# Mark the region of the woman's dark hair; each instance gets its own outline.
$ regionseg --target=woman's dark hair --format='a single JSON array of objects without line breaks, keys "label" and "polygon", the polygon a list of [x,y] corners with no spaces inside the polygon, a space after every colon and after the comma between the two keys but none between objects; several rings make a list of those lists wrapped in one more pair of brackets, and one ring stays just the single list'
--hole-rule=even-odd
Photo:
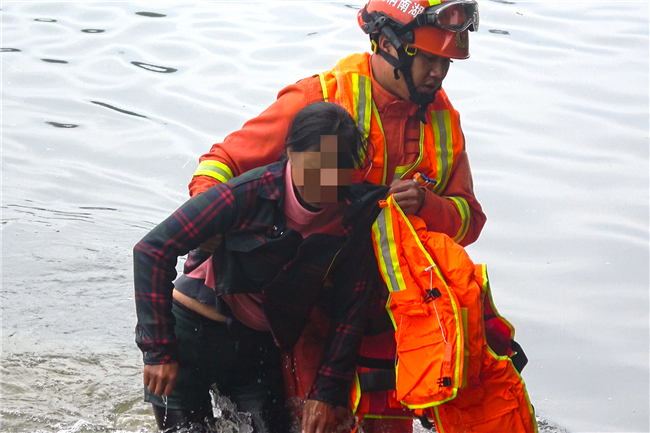
[{"label": "woman's dark hair", "polygon": [[339,168],[361,168],[365,166],[367,158],[365,142],[351,115],[342,107],[336,103],[322,102],[316,102],[308,105],[296,114],[291,124],[286,140],[286,148],[294,152],[303,152],[316,145],[320,147],[321,135],[337,135],[339,159]]}]

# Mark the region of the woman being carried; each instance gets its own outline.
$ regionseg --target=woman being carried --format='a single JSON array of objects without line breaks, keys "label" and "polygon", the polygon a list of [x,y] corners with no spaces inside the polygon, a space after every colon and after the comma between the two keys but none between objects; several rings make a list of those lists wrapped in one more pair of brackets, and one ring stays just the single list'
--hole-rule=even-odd
[{"label": "woman being carried", "polygon": [[[231,398],[239,410],[252,413],[255,432],[289,432],[287,411],[284,404],[280,352],[294,347],[309,319],[311,310],[316,303],[325,304],[331,324],[320,368],[308,396],[302,423],[305,433],[331,432],[334,424],[334,406],[346,406],[358,350],[363,336],[371,290],[380,280],[370,238],[370,228],[379,210],[377,202],[385,196],[388,188],[365,184],[351,184],[353,168],[365,166],[366,156],[363,140],[351,116],[341,107],[333,103],[320,102],[307,106],[296,115],[286,139],[287,158],[283,161],[253,170],[192,198],[142,239],[134,248],[134,268],[137,317],[136,342],[144,354],[144,383],[161,427],[161,409],[180,420],[193,421],[182,399],[189,394],[173,388],[178,377],[177,387],[189,387],[182,364],[179,372],[179,343],[183,345],[181,323],[186,315],[199,313],[172,299],[177,259],[216,235],[223,235],[212,259],[217,316],[211,315],[212,333],[218,365],[208,366],[215,375],[203,382],[215,382],[220,393]],[[210,418],[211,411],[200,414]]]}]

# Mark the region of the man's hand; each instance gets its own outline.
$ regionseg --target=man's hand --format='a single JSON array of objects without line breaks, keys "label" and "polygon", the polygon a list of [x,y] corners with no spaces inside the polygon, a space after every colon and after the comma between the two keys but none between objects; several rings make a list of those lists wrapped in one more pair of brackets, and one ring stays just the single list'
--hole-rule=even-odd
[{"label": "man's hand", "polygon": [[406,180],[394,180],[390,186],[389,195],[393,194],[395,200],[405,214],[409,215],[413,215],[417,213],[424,203],[426,191],[418,186],[420,184],[410,179]]},{"label": "man's hand", "polygon": [[178,371],[178,363],[174,362],[169,364],[145,365],[144,369],[143,380],[145,386],[148,386],[149,392],[162,396],[167,396],[171,394]]},{"label": "man's hand", "polygon": [[302,423],[302,433],[330,433],[334,431],[335,423],[335,411],[333,407],[326,403],[314,400],[307,400],[307,401],[303,410]]}]

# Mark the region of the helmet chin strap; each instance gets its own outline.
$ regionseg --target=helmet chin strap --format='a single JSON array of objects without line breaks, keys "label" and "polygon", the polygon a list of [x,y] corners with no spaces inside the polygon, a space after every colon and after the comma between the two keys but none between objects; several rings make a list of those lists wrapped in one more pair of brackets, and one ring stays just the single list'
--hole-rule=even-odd
[{"label": "helmet chin strap", "polygon": [[417,114],[419,119],[422,123],[427,124],[426,117],[426,109],[435,99],[437,92],[440,88],[440,86],[431,94],[422,93],[418,92],[413,81],[411,68],[412,66],[414,55],[409,55],[406,51],[404,44],[400,43],[400,46],[395,48],[398,54],[398,58],[394,57],[387,52],[379,48],[378,44],[376,44],[376,52],[392,66],[394,67],[394,78],[399,81],[400,77],[398,71],[401,71],[409,93],[409,100],[419,106]]},{"label": "helmet chin strap", "polygon": [[[415,52],[409,54],[406,50],[406,46],[398,36],[385,17],[375,12],[368,13],[365,6],[362,12],[363,19],[366,24],[364,29],[370,36],[374,48],[374,52],[377,53],[391,65],[394,67],[394,76],[396,80],[400,79],[398,71],[401,71],[408,89],[410,101],[419,106],[418,113],[418,117],[421,122],[426,124],[426,109],[435,99],[436,94],[440,87],[431,94],[426,94],[418,92],[413,81],[411,69]],[[382,34],[387,40],[397,51],[398,57],[397,59],[379,47],[379,34]]]}]

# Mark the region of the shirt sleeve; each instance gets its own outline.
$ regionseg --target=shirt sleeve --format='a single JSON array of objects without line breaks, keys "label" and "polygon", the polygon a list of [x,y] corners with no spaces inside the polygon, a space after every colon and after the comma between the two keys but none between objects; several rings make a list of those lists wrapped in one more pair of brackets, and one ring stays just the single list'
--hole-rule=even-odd
[{"label": "shirt sleeve", "polygon": [[229,185],[219,185],[191,199],[160,224],[148,233],[134,248],[134,281],[137,318],[136,333],[136,343],[143,352],[145,364],[164,364],[177,361],[178,357],[177,339],[174,331],[175,319],[171,311],[172,301],[173,282],[176,277],[176,265],[178,257],[186,254],[214,235],[225,232],[233,224],[235,212],[234,195]]},{"label": "shirt sleeve", "polygon": [[417,214],[425,223],[430,231],[445,233],[462,246],[467,246],[477,240],[487,219],[480,204],[476,198],[473,188],[473,182],[468,155],[465,149],[459,154],[445,189],[439,196],[429,190],[426,190],[425,200],[421,209]]},{"label": "shirt sleeve", "polygon": [[307,398],[324,402],[334,406],[346,406],[349,398],[350,387],[354,376],[357,355],[363,338],[372,293],[377,292],[377,283],[379,276],[369,236],[364,241],[365,248],[360,246],[355,252],[350,251],[342,261],[343,265],[338,268],[332,279],[334,289],[333,298],[334,309],[322,361]]},{"label": "shirt sleeve", "polygon": [[302,80],[281,90],[278,94],[277,100],[259,115],[245,123],[241,129],[230,134],[221,142],[215,143],[208,152],[200,157],[198,167],[189,186],[190,196],[194,196],[215,184],[226,181],[252,169],[278,161],[284,153],[285,140],[292,120],[297,112],[310,103],[323,99],[318,77],[311,77]]}]

